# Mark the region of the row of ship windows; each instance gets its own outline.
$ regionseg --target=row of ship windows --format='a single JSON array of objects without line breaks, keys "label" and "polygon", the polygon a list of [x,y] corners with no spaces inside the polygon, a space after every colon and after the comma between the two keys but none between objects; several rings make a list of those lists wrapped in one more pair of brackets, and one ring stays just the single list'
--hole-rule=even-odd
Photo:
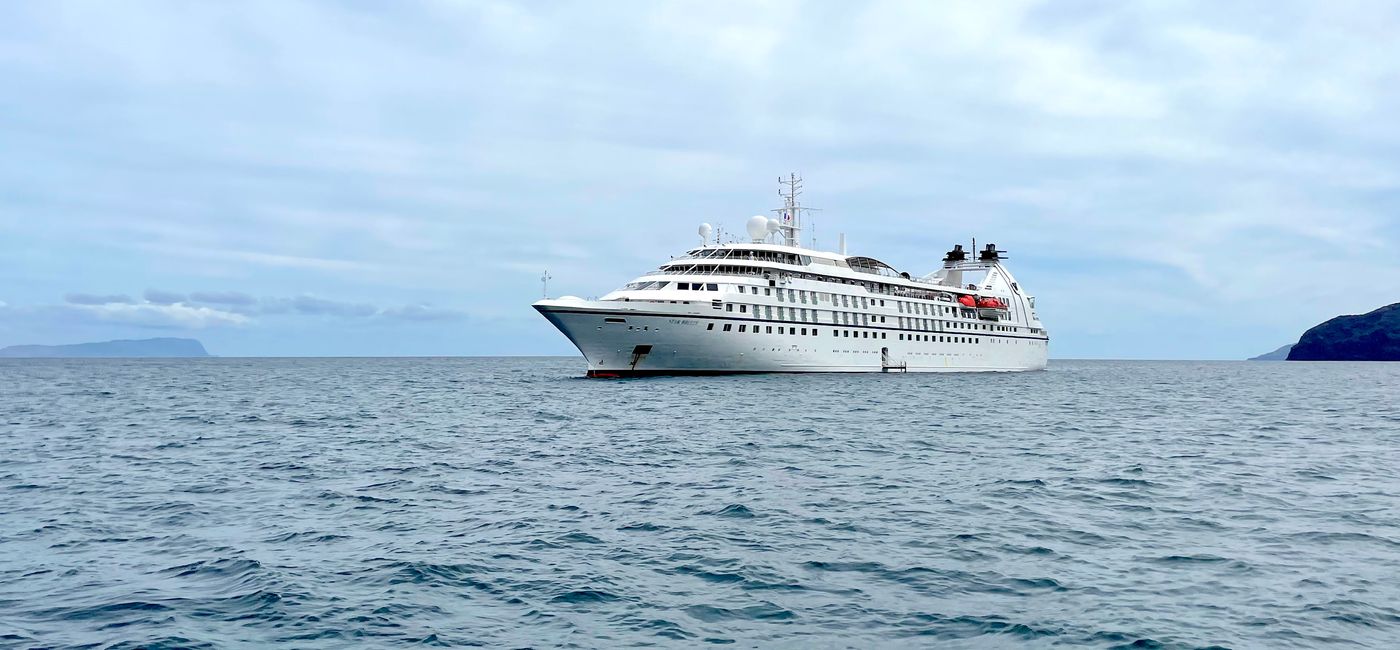
[{"label": "row of ship windows", "polygon": [[[871,309],[877,306],[884,307],[888,301],[881,299],[872,299],[865,297],[815,291],[736,285],[738,293],[758,295],[774,296],[774,291],[779,302],[788,302],[806,304],[820,304],[824,300],[831,305],[849,308]],[[901,313],[932,315],[956,313],[955,307],[897,300],[891,300]],[[700,283],[676,282],[676,290],[711,291],[721,291],[721,285],[717,283]],[[648,290],[663,289],[669,285],[669,281],[648,281],[628,284],[623,288],[629,290]]]},{"label": "row of ship windows", "polygon": [[[982,343],[982,339],[978,337],[954,336],[899,334],[897,340],[978,344]],[[832,337],[879,339],[888,339],[888,333],[882,332],[858,331],[831,329]],[[787,334],[805,336],[819,336],[819,328],[805,328],[776,326],[776,334]],[[765,333],[774,334],[775,326],[767,326],[753,325],[751,331],[748,324],[737,324],[737,333],[751,332],[755,334]],[[723,324],[720,331],[729,332],[734,331],[735,324]],[[706,331],[715,331],[716,323],[709,323]]]},{"label": "row of ship windows", "polygon": [[[766,287],[747,287],[743,285],[737,285],[738,294],[751,293],[758,296],[761,288],[764,296],[775,296],[779,302],[820,304],[824,301],[832,305],[850,308],[870,309],[887,306],[887,300],[833,293]],[[898,309],[900,313],[906,313],[928,315],[951,314],[959,311],[956,307],[904,301],[900,300],[890,300]]]},{"label": "row of ship windows", "polygon": [[[754,317],[798,322],[819,322],[826,320],[833,324],[841,324],[857,326],[868,326],[873,323],[884,324],[889,322],[886,316],[790,307],[775,307],[767,305],[752,305],[752,313]],[[988,324],[905,317],[895,317],[898,328],[925,331],[936,331],[941,321],[944,329],[956,329],[990,331],[1015,331],[1019,328]],[[738,304],[737,313],[750,314],[750,305]],[[724,304],[725,311],[732,313],[736,311],[734,303]]]}]

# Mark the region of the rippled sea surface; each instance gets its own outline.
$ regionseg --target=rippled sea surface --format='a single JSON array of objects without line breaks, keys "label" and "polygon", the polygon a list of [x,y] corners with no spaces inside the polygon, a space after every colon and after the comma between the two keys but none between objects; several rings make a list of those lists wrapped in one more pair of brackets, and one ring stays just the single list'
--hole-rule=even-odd
[{"label": "rippled sea surface", "polygon": [[736,645],[740,647],[996,647],[1068,644],[1102,647],[1396,647],[1400,628],[1400,364],[1055,362],[1048,372],[982,375],[803,375],[587,380],[577,359],[0,360],[0,646],[245,647],[451,646],[588,647]]}]

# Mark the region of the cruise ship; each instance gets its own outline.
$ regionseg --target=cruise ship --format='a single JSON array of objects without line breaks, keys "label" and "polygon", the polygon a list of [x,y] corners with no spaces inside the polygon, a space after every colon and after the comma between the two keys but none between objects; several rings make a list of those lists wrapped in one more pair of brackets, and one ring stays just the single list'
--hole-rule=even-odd
[{"label": "cruise ship", "polygon": [[804,248],[801,241],[802,219],[809,209],[799,202],[803,182],[795,174],[780,180],[783,204],[774,217],[754,216],[746,222],[747,241],[719,243],[707,223],[698,227],[701,245],[595,300],[571,296],[537,301],[533,306],[576,346],[586,360],[588,377],[805,372],[951,372],[1040,370],[1046,368],[1049,337],[1037,314],[1035,298],[1022,288],[1004,265],[1005,254],[993,244],[969,251],[957,244],[943,256],[940,269],[918,278],[871,257],[847,255],[843,235],[837,253]]}]

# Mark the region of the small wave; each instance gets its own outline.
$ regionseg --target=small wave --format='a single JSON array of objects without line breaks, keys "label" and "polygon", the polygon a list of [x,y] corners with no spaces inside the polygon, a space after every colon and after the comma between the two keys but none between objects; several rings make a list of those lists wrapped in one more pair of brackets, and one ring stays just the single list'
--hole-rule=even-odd
[{"label": "small wave", "polygon": [[731,504],[718,511],[710,513],[716,516],[734,518],[752,518],[756,516],[754,512],[746,506],[741,504]]},{"label": "small wave", "polygon": [[489,493],[488,491],[479,489],[456,488],[438,485],[427,488],[433,491],[458,496],[476,496]]},{"label": "small wave", "polygon": [[604,591],[592,589],[582,589],[578,590],[573,590],[557,595],[549,601],[553,603],[571,604],[594,603],[604,603],[619,600],[620,596]]},{"label": "small wave", "polygon": [[1252,571],[1250,565],[1242,561],[1210,554],[1175,554],[1153,559],[1155,563],[1167,565],[1186,566],[1198,565],[1203,566],[1210,566],[1215,565],[1228,567],[1236,571]]},{"label": "small wave", "polygon": [[711,605],[694,605],[683,608],[687,615],[705,622],[718,622],[730,620],[786,621],[796,619],[798,614],[772,603],[764,601],[758,604],[738,609],[724,608]]},{"label": "small wave", "polygon": [[315,544],[351,539],[347,536],[338,534],[322,533],[315,531],[301,531],[299,532],[288,532],[268,537],[263,540],[266,543],[282,543],[293,542]]},{"label": "small wave", "polygon": [[935,637],[948,640],[962,639],[986,635],[1008,636],[1029,640],[1061,636],[1064,631],[1060,629],[1010,621],[998,615],[978,616],[965,615],[949,616],[937,614],[922,613],[913,615],[913,621],[906,627],[913,627],[912,635]]},{"label": "small wave", "polygon": [[1348,599],[1336,599],[1324,604],[1306,606],[1305,611],[1321,614],[1327,620],[1368,628],[1382,628],[1400,624],[1400,611],[1387,607],[1372,605],[1365,602]]},{"label": "small wave", "polygon": [[603,544],[603,540],[583,532],[572,532],[556,538],[561,542],[567,544]]},{"label": "small wave", "polygon": [[814,570],[833,572],[858,572],[865,573],[886,572],[885,566],[876,562],[839,562],[807,561],[802,564],[803,567]]},{"label": "small wave", "polygon": [[691,565],[684,565],[673,569],[673,572],[696,577],[708,582],[719,583],[737,583],[746,581],[744,577],[736,573],[711,571]]},{"label": "small wave", "polygon": [[464,586],[486,591],[495,592],[495,588],[488,582],[478,579],[477,576],[491,575],[492,571],[490,567],[472,564],[443,564],[419,561],[391,562],[387,568],[393,570],[394,577],[388,580],[389,584],[409,583],[414,584],[438,584],[450,586]]},{"label": "small wave", "polygon": [[687,631],[680,625],[674,622],[663,619],[651,619],[632,627],[633,630],[647,632],[651,632],[655,635],[665,638],[676,640],[685,640],[694,638],[695,635]]},{"label": "small wave", "polygon": [[125,641],[105,646],[103,650],[193,650],[219,647],[211,643],[178,636],[166,636],[136,641]]},{"label": "small wave", "polygon": [[1056,580],[1051,578],[1008,578],[1004,582],[1014,588],[1020,590],[1066,591],[1067,589]]},{"label": "small wave", "polygon": [[1096,481],[1099,483],[1107,485],[1113,485],[1133,487],[1154,487],[1157,485],[1150,480],[1131,478],[1107,478]]},{"label": "small wave", "polygon": [[1003,479],[997,482],[1001,484],[1020,486],[1042,487],[1048,485],[1044,480],[1038,479]]},{"label": "small wave", "polygon": [[319,493],[318,498],[330,500],[352,500],[367,503],[377,503],[390,504],[399,503],[400,499],[375,497],[368,495],[349,495],[331,490],[327,490]]},{"label": "small wave", "polygon": [[144,601],[125,601],[101,605],[46,610],[41,613],[46,617],[67,620],[84,620],[109,617],[114,614],[122,614],[132,612],[164,612],[171,611],[174,607],[163,603]]},{"label": "small wave", "polygon": [[1289,535],[1291,538],[1324,544],[1332,544],[1346,542],[1359,542],[1372,543],[1392,548],[1400,548],[1400,542],[1387,538],[1359,532],[1338,532],[1308,531],[1310,532],[1294,533]]},{"label": "small wave", "polygon": [[238,558],[225,558],[209,561],[200,561],[163,569],[162,573],[176,577],[241,575],[261,569],[262,565],[255,560]]}]

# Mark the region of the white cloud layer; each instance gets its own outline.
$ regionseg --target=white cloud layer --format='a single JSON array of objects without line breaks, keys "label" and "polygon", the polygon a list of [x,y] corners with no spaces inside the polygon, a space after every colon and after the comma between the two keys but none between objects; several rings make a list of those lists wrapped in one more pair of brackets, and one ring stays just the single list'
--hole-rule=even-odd
[{"label": "white cloud layer", "polygon": [[248,324],[251,320],[244,315],[201,306],[192,306],[181,304],[165,305],[150,303],[137,304],[114,302],[113,303],[72,305],[71,309],[96,320],[115,324],[154,328],[199,330],[221,326],[239,326]]},{"label": "white cloud layer", "polygon": [[147,328],[200,330],[220,327],[253,325],[262,317],[318,317],[357,320],[400,321],[453,321],[467,319],[466,311],[437,307],[430,304],[412,304],[393,307],[378,307],[372,304],[340,301],[304,295],[287,298],[258,298],[236,291],[194,291],[187,295],[156,289],[144,291],[145,301],[139,302],[120,294],[103,296],[75,293],[65,295],[66,304],[42,306],[28,311],[38,314],[61,314],[84,320]]}]

